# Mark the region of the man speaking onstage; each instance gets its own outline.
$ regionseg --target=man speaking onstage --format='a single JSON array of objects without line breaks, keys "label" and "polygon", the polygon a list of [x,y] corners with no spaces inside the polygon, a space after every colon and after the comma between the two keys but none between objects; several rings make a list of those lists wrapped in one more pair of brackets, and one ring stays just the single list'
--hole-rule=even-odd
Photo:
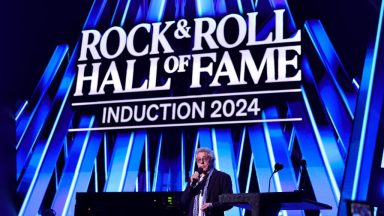
[{"label": "man speaking onstage", "polygon": [[218,200],[220,194],[232,194],[232,184],[230,176],[223,172],[216,170],[213,166],[215,158],[212,150],[205,148],[198,148],[195,154],[196,163],[198,168],[190,178],[190,182],[184,191],[181,198],[182,205],[188,208],[188,216],[224,216],[224,212],[232,207],[230,206],[221,204]]}]

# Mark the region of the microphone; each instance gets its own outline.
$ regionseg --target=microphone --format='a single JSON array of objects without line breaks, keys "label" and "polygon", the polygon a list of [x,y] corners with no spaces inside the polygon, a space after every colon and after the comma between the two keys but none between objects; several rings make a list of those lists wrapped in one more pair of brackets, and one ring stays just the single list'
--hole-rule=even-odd
[{"label": "microphone", "polygon": [[283,164],[277,163],[276,163],[274,167],[275,171],[274,169],[274,172],[277,172],[283,169],[284,168]]},{"label": "microphone", "polygon": [[272,176],[276,173],[284,168],[283,164],[279,163],[276,163],[274,167],[274,170],[269,179],[268,192],[270,192],[270,185]]},{"label": "microphone", "polygon": [[203,172],[203,168],[201,167],[200,166],[197,170],[197,171],[199,174],[200,176]]},{"label": "microphone", "polygon": [[[193,188],[197,186],[198,180],[199,179],[193,179],[192,183],[191,184],[191,185]],[[197,171],[200,177],[201,173],[202,175],[203,169],[204,168],[199,167],[197,170]]]}]

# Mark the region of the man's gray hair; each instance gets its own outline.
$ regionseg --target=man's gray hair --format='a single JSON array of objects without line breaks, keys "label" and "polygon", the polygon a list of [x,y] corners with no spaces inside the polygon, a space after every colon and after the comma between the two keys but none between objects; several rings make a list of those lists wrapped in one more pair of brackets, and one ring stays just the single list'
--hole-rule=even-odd
[{"label": "man's gray hair", "polygon": [[196,158],[198,153],[202,152],[206,153],[211,160],[212,161],[216,160],[215,159],[214,153],[211,149],[203,147],[202,148],[198,148],[195,153],[195,160]]}]

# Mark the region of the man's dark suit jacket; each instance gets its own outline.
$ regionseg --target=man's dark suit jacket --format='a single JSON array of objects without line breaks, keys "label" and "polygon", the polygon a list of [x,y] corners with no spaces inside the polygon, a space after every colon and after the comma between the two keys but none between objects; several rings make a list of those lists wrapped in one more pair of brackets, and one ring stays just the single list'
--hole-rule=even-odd
[{"label": "man's dark suit jacket", "polygon": [[[229,175],[223,172],[214,169],[207,189],[207,195],[206,202],[209,202],[213,204],[213,206],[205,211],[205,216],[224,216],[224,211],[230,209],[231,206],[221,204],[218,200],[220,194],[233,194],[232,187],[232,183],[231,179]],[[192,216],[193,214],[194,197],[203,189],[206,181],[206,178],[194,188],[188,184],[188,185],[184,191],[181,198],[181,202],[184,207],[188,209],[188,216]]]}]

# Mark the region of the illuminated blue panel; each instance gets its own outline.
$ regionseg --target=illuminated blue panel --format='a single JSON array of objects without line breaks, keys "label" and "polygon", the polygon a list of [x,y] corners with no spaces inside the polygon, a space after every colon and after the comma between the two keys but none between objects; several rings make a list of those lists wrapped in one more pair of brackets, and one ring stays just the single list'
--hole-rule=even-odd
[{"label": "illuminated blue panel", "polygon": [[43,141],[37,141],[34,149],[31,155],[31,157],[28,163],[25,167],[26,167],[24,174],[20,180],[17,189],[17,193],[21,196],[25,195],[27,192],[29,188],[31,182],[34,177],[36,170],[44,152],[45,146],[45,140],[41,140]]},{"label": "illuminated blue panel", "polygon": [[138,176],[140,165],[144,149],[144,147],[147,135],[145,131],[136,131],[131,152],[128,161],[127,169],[126,173],[124,186],[123,191],[135,191],[135,190],[136,184],[135,186],[136,181],[134,181]]},{"label": "illuminated blue panel", "polygon": [[[202,130],[206,130],[204,129],[200,129],[199,132],[197,132],[194,142],[193,151],[191,157],[191,167],[189,171],[189,175],[190,177],[193,173],[195,169],[196,163],[195,157],[195,153],[199,145],[200,137],[200,131]],[[206,138],[208,138],[207,136]]]},{"label": "illuminated blue panel", "polygon": [[119,25],[122,26],[123,26],[126,19],[126,18],[131,1],[132,0],[119,0],[116,6],[114,14],[111,21],[111,26],[117,25],[116,24],[113,24],[116,19],[116,22],[119,22]]},{"label": "illuminated blue panel", "polygon": [[[20,123],[21,124],[25,125],[27,123],[23,123],[25,122],[29,119],[29,115],[26,113],[25,112],[25,108],[27,107],[28,103],[28,101],[24,100],[18,108],[15,115],[16,125],[16,129]],[[20,131],[16,133],[17,139],[18,140],[21,132]],[[23,119],[20,118],[23,117]],[[24,126],[23,129],[25,129]],[[24,122],[23,120],[24,118]]]},{"label": "illuminated blue panel", "polygon": [[[217,159],[215,160],[217,169],[225,172],[231,176],[232,182],[232,186],[234,193],[238,193],[239,191],[238,180],[237,182],[236,173],[237,168],[236,160],[234,154],[233,144],[231,132],[229,129],[212,129],[212,133],[213,149],[216,154]],[[219,166],[222,164],[224,166]]]},{"label": "illuminated blue panel", "polygon": [[203,147],[213,149],[213,144],[212,135],[210,129],[206,128],[200,128],[199,131],[199,141],[200,147]]},{"label": "illuminated blue panel", "polygon": [[[234,193],[239,193],[239,189],[238,180],[236,177],[236,160],[234,154],[233,144],[231,132],[229,129],[212,129],[212,133],[213,149],[215,153],[216,161],[215,159],[216,168],[230,175],[232,182],[232,188]],[[233,208],[227,212],[231,215],[240,215],[241,211],[237,208]],[[224,166],[219,166],[222,164]]]},{"label": "illuminated blue panel", "polygon": [[[332,126],[324,123],[315,122],[315,119],[314,121],[317,126],[319,135],[318,138],[321,142],[319,144],[323,150],[327,158],[338,185],[340,188],[342,183],[343,178],[345,165],[343,156],[346,154],[345,146],[341,145],[340,149],[338,145],[339,142],[337,141],[338,137],[333,133]],[[313,72],[309,66],[308,59],[304,55],[302,62],[302,70],[304,73],[305,80],[309,82],[308,88],[313,88],[311,92],[311,97],[316,99],[321,100],[318,95],[319,91],[317,89],[317,85],[314,80],[313,76]],[[318,109],[313,109],[313,116],[317,114],[322,110]],[[349,131],[345,128],[339,130]],[[325,113],[326,109],[327,108],[323,108]],[[317,94],[313,94],[314,91]],[[323,116],[318,118],[324,118]],[[326,99],[328,100],[328,96]]]},{"label": "illuminated blue panel", "polygon": [[[289,8],[289,6],[286,1],[287,0],[269,0],[269,1],[271,5],[274,10],[279,9],[285,9],[285,11],[284,16],[288,16],[290,18],[288,19],[284,19],[285,21],[286,27],[284,27],[284,29],[288,29],[288,32],[296,32],[296,26],[291,12]],[[286,22],[287,21],[289,22]]]},{"label": "illuminated blue panel", "polygon": [[[161,144],[159,144],[158,152],[157,156],[158,156],[156,164],[155,172],[156,178],[154,178],[154,182],[155,186],[153,188],[154,191],[179,191],[183,190],[182,185],[184,181],[181,177],[181,164],[182,166],[181,157],[181,140],[176,139],[171,142],[165,142],[166,139],[160,138]],[[166,157],[162,156],[162,152],[167,151],[171,148],[173,152],[177,152],[177,156],[171,157]]]},{"label": "illuminated blue panel", "polygon": [[148,9],[146,5],[140,5],[138,9],[137,15],[136,15],[135,19],[135,23],[139,23],[138,22],[145,19],[147,12]]},{"label": "illuminated blue panel", "polygon": [[328,204],[332,206],[332,210],[323,211],[322,215],[336,215],[338,206],[339,196],[337,185],[330,168],[325,168],[324,157],[318,147],[319,147],[317,143],[321,141],[318,136],[314,133],[317,129],[312,119],[307,115],[311,113],[311,108],[306,106],[301,102],[293,102],[289,104],[289,109],[293,116],[298,115],[302,116],[302,121],[292,122],[295,129],[300,149],[304,158],[307,162],[307,167],[308,173],[317,201]]},{"label": "illuminated blue panel", "polygon": [[[248,1],[243,1],[243,6],[244,4],[246,10],[248,11],[257,11],[262,12],[259,14],[272,14],[273,10],[280,9],[285,9],[284,15],[284,25],[285,23],[284,29],[288,29],[288,33],[296,32],[297,30],[292,14],[290,10],[289,6],[285,0],[277,0],[261,1],[257,1],[249,3]],[[275,29],[275,19],[271,19],[267,25],[266,23],[266,26],[270,26],[272,31],[273,30]],[[250,8],[253,8],[253,10],[250,10]],[[284,36],[285,38],[288,36]]]},{"label": "illuminated blue panel", "polygon": [[37,141],[38,136],[40,133],[49,114],[52,105],[52,101],[48,97],[44,97],[40,102],[38,106],[36,111],[31,119],[31,122],[25,132],[21,138],[18,142],[17,154],[16,158],[17,178],[19,179],[25,164],[25,163],[31,155],[30,156],[31,150]]},{"label": "illuminated blue panel", "polygon": [[225,0],[217,0],[215,3],[215,11],[217,15],[222,15],[227,13],[227,9],[226,2]]},{"label": "illuminated blue panel", "polygon": [[[127,15],[128,11],[131,1],[132,0],[129,0],[124,2],[125,3],[125,7],[123,7],[124,9],[123,15],[121,19],[120,26],[123,26],[125,22]],[[119,6],[118,8],[120,8]]]},{"label": "illuminated blue panel", "polygon": [[68,105],[66,106],[62,105],[55,120],[48,138],[45,143],[44,149],[41,156],[32,180],[18,215],[33,215],[37,214],[44,196],[50,180],[63,143],[70,121],[72,118],[72,113],[70,110]]},{"label": "illuminated blue panel", "polygon": [[116,5],[116,7],[113,16],[111,20],[111,26],[122,26],[122,27],[127,23],[137,23],[145,18],[148,8],[148,4],[146,0],[139,1],[125,0],[119,0]]},{"label": "illuminated blue panel", "polygon": [[[366,132],[364,141],[360,141],[361,149],[359,149],[362,158],[357,160],[361,162],[359,181],[357,190],[357,194],[356,198],[359,200],[366,200],[367,193],[370,180],[367,176],[371,176],[373,158],[377,140],[378,135],[381,135],[379,130],[378,132],[380,118],[377,118],[377,115],[374,113],[378,113],[383,105],[384,96],[384,92],[382,89],[382,80],[384,80],[384,66],[380,69],[376,68],[375,72],[375,79],[374,77],[371,93],[367,95],[367,101],[369,96],[370,97],[369,106],[369,112],[367,109],[364,114],[367,116],[363,128]],[[380,47],[383,47],[382,43]],[[362,84],[362,87],[366,84]],[[364,137],[361,135],[361,139]],[[363,79],[364,81],[364,74]]]},{"label": "illuminated blue panel", "polygon": [[[384,65],[382,60],[384,56],[384,45],[383,41],[384,35],[383,27],[384,9],[384,4],[381,3],[380,15],[377,30],[374,49],[373,54],[373,60],[370,74],[375,74],[373,78],[369,78],[372,79],[363,85],[370,86],[369,82],[373,82],[372,90],[368,90],[367,100],[367,104],[370,103],[369,111],[365,110],[365,115],[369,115],[367,122],[366,133],[364,144],[364,149],[361,162],[360,180],[357,195],[357,199],[366,199],[368,187],[370,180],[365,176],[371,176],[372,162],[371,158],[373,158],[377,137],[379,134],[378,127],[379,129],[379,118],[373,113],[380,112],[384,103],[384,92],[382,88],[382,81],[384,78]],[[366,71],[364,67],[363,79],[369,79],[365,73]],[[382,199],[384,196],[382,192]]]},{"label": "illuminated blue panel", "polygon": [[251,157],[249,162],[248,171],[247,180],[246,184],[245,193],[249,193],[250,192],[249,188],[250,188],[251,181],[252,171],[254,167],[254,156],[252,152]]},{"label": "illuminated blue panel", "polygon": [[[319,149],[319,153],[320,153],[323,160],[324,166],[326,170],[336,198],[338,199],[336,200],[340,200],[340,193],[339,186],[336,181],[335,176],[331,167],[330,161],[327,155],[326,149],[324,147],[324,141],[328,141],[326,139],[322,139],[320,135],[319,128],[322,125],[317,125],[315,121],[312,109],[310,106],[308,98],[305,90],[303,88],[302,92],[305,105],[307,109],[310,121],[312,125]],[[332,151],[332,148],[327,150]]]},{"label": "illuminated blue panel", "polygon": [[266,142],[265,139],[262,124],[257,124],[248,128],[249,135],[249,139],[253,156],[256,173],[260,192],[268,192],[268,188],[269,176],[272,174],[273,170],[270,160]]},{"label": "illuminated blue panel", "polygon": [[149,192],[151,191],[150,184],[150,165],[149,148],[148,137],[146,137],[145,144],[145,192]]},{"label": "illuminated blue panel", "polygon": [[183,180],[186,180],[186,176],[185,163],[186,159],[185,150],[186,146],[185,143],[185,139],[184,130],[181,135],[181,154],[180,152],[181,160],[181,181],[182,179],[181,186],[182,190],[184,190],[189,182]]},{"label": "illuminated blue panel", "polygon": [[[268,128],[267,127],[267,123],[263,123],[263,130],[265,138],[265,141],[267,148],[269,159],[272,168],[277,162],[273,151],[272,143]],[[278,174],[274,174],[276,175],[273,175],[273,180],[275,188],[275,192],[282,192],[281,183],[280,178]],[[264,120],[265,118],[265,114],[263,110],[262,117]],[[272,169],[274,170],[273,167]]]},{"label": "illuminated blue panel", "polygon": [[110,22],[110,26],[116,26],[117,21],[115,20],[119,20],[119,17],[122,17],[124,13],[124,8],[120,5],[126,4],[126,0],[122,1],[121,0],[117,0],[116,6],[114,11]]},{"label": "illuminated blue panel", "polygon": [[[34,174],[28,189],[26,193],[20,210],[18,215],[33,215],[37,214],[44,196],[59,154],[64,138],[69,127],[69,124],[72,119],[73,114],[69,109],[69,104],[66,102],[74,79],[75,71],[74,71],[76,59],[74,55],[73,55],[70,60],[69,64],[63,78],[60,83],[59,87],[54,98],[52,113],[56,111],[55,115],[56,117],[53,126],[49,125],[43,127],[48,128],[50,132],[42,152]],[[90,14],[85,23],[85,28],[90,28],[95,26],[99,18],[106,1],[96,1],[92,7]],[[73,53],[77,53],[77,48],[76,46]],[[43,143],[42,141],[38,141],[38,143]]]},{"label": "illuminated blue panel", "polygon": [[129,133],[120,133],[117,135],[110,163],[109,165],[108,178],[105,185],[104,192],[122,192],[123,190],[124,180],[132,147],[134,136],[134,132]]},{"label": "illuminated blue panel", "polygon": [[295,139],[295,129],[293,128],[290,134],[289,139],[288,150],[290,153],[291,154],[292,152]]},{"label": "illuminated blue panel", "polygon": [[[252,152],[248,167],[248,172],[246,184],[245,191],[243,192],[248,193],[250,192],[249,188],[250,188],[252,172],[254,165],[254,156]],[[247,209],[242,209],[241,211],[241,215],[245,215],[245,210]]]},{"label": "illuminated blue panel", "polygon": [[44,125],[45,129],[49,131],[47,140],[37,166],[29,187],[19,212],[20,215],[29,214],[36,214],[39,209],[49,183],[53,171],[60,152],[61,147],[63,143],[63,140],[67,132],[73,113],[69,108],[69,104],[67,102],[68,97],[74,77],[74,73],[73,68],[75,64],[75,58],[72,57],[54,98],[52,113],[55,113],[55,120],[52,125]]},{"label": "illuminated blue panel", "polygon": [[197,15],[200,17],[207,16],[213,17],[215,15],[214,4],[212,0],[195,0],[196,7],[197,11]]},{"label": "illuminated blue panel", "polygon": [[184,18],[185,16],[185,9],[186,1],[188,0],[175,0],[175,19]]},{"label": "illuminated blue panel", "polygon": [[[352,127],[353,116],[353,112],[355,108],[356,96],[356,92],[348,92],[348,89],[343,89],[339,83],[344,80],[337,80],[336,77],[345,77],[340,68],[341,66],[338,57],[321,24],[320,21],[309,21],[304,25],[316,49],[322,62],[327,70],[328,75],[317,81],[318,83],[319,92],[326,107],[330,117],[346,149],[348,149]],[[352,81],[348,85],[352,89]]]},{"label": "illuminated blue panel", "polygon": [[379,167],[384,168],[384,148],[383,151],[382,157],[381,166]]},{"label": "illuminated blue panel", "polygon": [[25,162],[46,120],[48,115],[51,108],[52,102],[47,94],[48,89],[57,73],[58,70],[63,61],[63,60],[66,55],[68,50],[68,46],[63,45],[56,47],[55,51],[49,63],[46,68],[42,78],[41,78],[37,87],[33,94],[33,99],[30,101],[37,101],[34,103],[28,105],[33,106],[33,111],[26,111],[32,113],[28,116],[29,120],[24,119],[20,120],[26,123],[24,124],[19,124],[17,128],[17,134],[21,133],[20,138],[16,147],[17,149],[17,178],[19,178],[23,168]]},{"label": "illuminated blue panel", "polygon": [[338,96],[345,106],[341,107],[345,113],[351,118],[353,118],[353,113],[355,109],[356,104],[356,100],[357,94],[352,85],[352,80],[346,72],[330,40],[327,35],[323,26],[319,20],[310,20],[305,23],[305,28],[307,31],[312,42],[315,47],[317,52],[329,75],[332,83],[337,91]]},{"label": "illuminated blue panel", "polygon": [[[246,130],[245,126],[242,130],[241,137],[240,136],[239,147],[240,145],[239,149],[237,169],[236,177],[239,178],[240,169],[242,161],[243,155],[244,144],[246,136]],[[249,172],[251,171],[250,169]]]},{"label": "illuminated blue panel", "polygon": [[76,182],[73,182],[74,186],[73,187],[73,192],[71,197],[69,197],[69,202],[70,200],[69,206],[64,208],[64,215],[67,211],[68,215],[70,215],[74,212],[76,191],[77,192],[87,192],[88,187],[91,179],[92,174],[92,170],[96,169],[96,167],[94,167],[94,162],[98,152],[102,137],[102,135],[98,132],[92,132],[83,158],[81,162],[80,169],[79,169],[77,178],[75,178]]},{"label": "illuminated blue panel", "polygon": [[[372,168],[372,159],[374,154],[374,150],[377,140],[377,135],[382,131],[378,131],[379,125],[379,121],[377,113],[380,113],[382,108],[384,98],[383,97],[382,81],[384,77],[384,68],[382,59],[383,55],[383,41],[382,39],[384,34],[382,30],[383,24],[384,5],[382,2],[378,26],[375,41],[374,43],[371,42],[367,50],[363,71],[361,85],[356,110],[356,114],[351,141],[351,145],[348,157],[348,161],[345,177],[342,198],[356,200],[354,199],[364,200],[367,198],[367,194]],[[345,210],[345,205],[342,205],[340,209]]]},{"label": "illuminated blue panel", "polygon": [[[280,123],[263,123],[263,127],[268,150],[269,157],[270,161],[273,166],[278,162],[284,165],[284,169],[273,175],[273,182],[276,189],[274,191],[279,192],[293,191],[297,189],[297,183],[293,167],[289,156],[288,147],[288,143],[283,139],[284,137]],[[271,119],[279,117],[276,109],[272,107],[271,108],[265,109],[262,114],[263,119]],[[287,212],[291,216],[302,215],[302,211],[289,210],[291,211],[281,211],[285,216]]]},{"label": "illuminated blue panel", "polygon": [[[17,123],[18,125],[16,129],[16,135],[18,140],[23,139],[19,137],[22,137],[25,133],[25,132],[32,120],[31,119],[36,111],[43,97],[45,96],[48,89],[57,73],[60,66],[64,58],[67,54],[68,50],[68,45],[60,45],[56,47],[56,48],[42,76],[37,85],[37,86],[32,95],[32,97],[29,103],[27,102],[23,104],[21,111],[26,111],[24,112],[19,112],[16,116]],[[21,119],[18,121],[19,117]]]},{"label": "illuminated blue panel", "polygon": [[[238,7],[239,13],[242,14],[243,14],[244,10],[243,9],[242,1],[241,0],[237,0],[236,2]],[[252,3],[253,5],[253,2]]]},{"label": "illuminated blue panel", "polygon": [[[81,132],[76,134],[68,157],[65,164],[62,176],[61,176],[59,185],[52,206],[56,213],[60,215],[66,215],[67,210],[72,197],[74,197],[75,192],[74,189],[75,185],[78,181],[78,177],[81,170],[79,169],[84,161],[85,156],[87,149],[89,152],[89,149],[96,150],[96,154],[98,149],[99,148],[95,148],[100,144],[101,138],[99,135],[99,143],[94,146],[89,147],[90,143],[89,141],[91,132]],[[93,124],[94,118],[83,116],[80,121],[79,126],[86,127],[91,127]],[[93,163],[91,163],[91,167],[93,167]],[[89,172],[90,175],[93,172]]]},{"label": "illuminated blue panel", "polygon": [[[288,149],[288,144],[284,137],[283,130],[280,123],[264,123],[264,131],[268,131],[269,138],[271,142],[274,156],[275,160],[280,163],[284,165],[284,169],[274,175],[278,175],[280,180],[281,186],[282,191],[292,191],[298,189],[296,186],[296,179],[291,161],[290,156]],[[265,115],[265,119],[274,119],[279,118],[276,108],[270,108],[265,110],[264,109]]]},{"label": "illuminated blue panel", "polygon": [[158,143],[157,150],[155,166],[154,173],[153,183],[152,190],[153,192],[160,191],[160,189],[158,187],[158,178],[159,172],[158,174],[159,166],[160,156],[162,144],[162,134],[161,132],[160,137]]},{"label": "illuminated blue panel", "polygon": [[[95,28],[99,21],[103,11],[104,11],[107,0],[95,0],[93,4],[89,14],[87,18],[83,27],[83,29],[90,29]],[[72,52],[75,53],[77,52]]]},{"label": "illuminated blue panel", "polygon": [[162,20],[164,15],[165,7],[167,0],[158,0],[156,1],[151,1],[149,7],[147,17],[147,21],[152,22],[158,22]]},{"label": "illuminated blue panel", "polygon": [[231,3],[235,2],[236,6],[235,8],[237,9],[238,7],[238,13],[245,15],[247,13],[256,11],[255,10],[255,1],[251,0],[237,0],[235,1],[231,1]]},{"label": "illuminated blue panel", "polygon": [[103,144],[104,156],[103,160],[104,164],[104,172],[105,174],[104,179],[107,179],[108,177],[108,164],[110,163],[110,159],[109,155],[110,152],[108,148],[108,144],[107,133],[104,133],[103,136]]}]

